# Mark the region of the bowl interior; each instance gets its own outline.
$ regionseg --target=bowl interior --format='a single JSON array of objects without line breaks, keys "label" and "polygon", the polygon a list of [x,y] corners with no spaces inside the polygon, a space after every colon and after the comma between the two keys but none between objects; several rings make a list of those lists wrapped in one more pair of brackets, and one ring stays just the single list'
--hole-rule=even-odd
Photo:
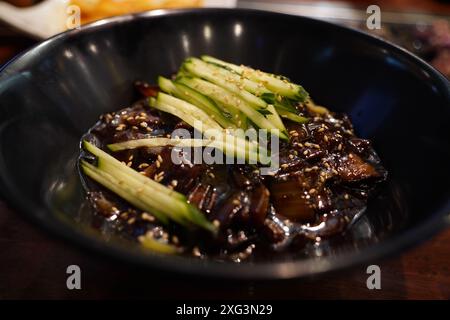
[{"label": "bowl interior", "polygon": [[[449,188],[444,183],[450,181],[450,172],[447,167],[450,162],[449,87],[445,79],[424,63],[399,49],[379,40],[348,29],[306,18],[243,10],[191,10],[166,13],[157,12],[111,19],[45,41],[8,65],[0,74],[0,169],[5,196],[17,206],[46,226],[80,242],[126,258],[146,263],[152,266],[164,265],[171,268],[198,272],[206,269],[211,273],[233,275],[238,268],[241,275],[270,277],[303,275],[327,270],[392,251],[401,243],[408,244],[422,239],[417,230],[426,225],[429,231],[441,223],[443,214],[449,211]],[[135,99],[131,82],[138,79],[154,82],[158,75],[171,75],[185,57],[208,54],[238,63],[285,75],[304,86],[318,103],[350,115],[358,135],[371,139],[390,175],[388,182],[370,203],[366,213],[340,241],[329,242],[319,247],[310,246],[301,261],[272,261],[247,271],[245,266],[225,266],[205,261],[200,262],[185,258],[169,258],[142,252],[137,246],[121,243],[105,226],[99,234],[92,226],[92,213],[83,201],[83,194],[76,168],[80,137],[95,123],[100,114],[126,107]]]}]

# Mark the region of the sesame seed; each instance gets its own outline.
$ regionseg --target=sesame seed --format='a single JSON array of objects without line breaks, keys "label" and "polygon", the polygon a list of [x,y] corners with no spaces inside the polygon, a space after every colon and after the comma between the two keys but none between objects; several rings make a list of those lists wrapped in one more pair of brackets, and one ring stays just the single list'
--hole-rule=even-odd
[{"label": "sesame seed", "polygon": [[161,165],[159,161],[157,159],[156,162],[156,167],[159,168],[160,168]]},{"label": "sesame seed", "polygon": [[326,135],[324,135],[324,138],[325,142],[328,142],[329,140],[328,136]]},{"label": "sesame seed", "polygon": [[214,220],[212,221],[214,222],[212,222],[214,226],[218,228],[220,225],[220,221],[216,219]]},{"label": "sesame seed", "polygon": [[142,217],[143,220],[151,222],[154,222],[155,220],[154,216],[151,215],[145,212],[143,212],[141,217]]},{"label": "sesame seed", "polygon": [[148,127],[148,124],[146,122],[142,122],[141,121],[140,126],[144,128]]},{"label": "sesame seed", "polygon": [[119,124],[116,128],[115,130],[117,131],[121,131],[127,126],[125,124]]},{"label": "sesame seed", "polygon": [[162,163],[163,161],[162,157],[160,156],[162,155],[158,155],[157,158],[158,161]]},{"label": "sesame seed", "polygon": [[129,161],[126,165],[129,167],[133,166],[132,165],[132,161]]},{"label": "sesame seed", "polygon": [[311,194],[312,194],[316,193],[316,189],[312,188],[313,189],[310,189],[308,193]]},{"label": "sesame seed", "polygon": [[344,198],[348,200],[349,199],[349,195],[347,193],[346,195],[345,193]]},{"label": "sesame seed", "polygon": [[178,181],[176,180],[172,180],[171,183],[172,186],[175,187],[178,185]]},{"label": "sesame seed", "polygon": [[142,163],[137,167],[140,169],[145,168],[149,166],[150,165],[146,163]]},{"label": "sesame seed", "polygon": [[202,256],[201,255],[200,251],[198,247],[194,247],[192,251],[193,255],[198,257]]}]

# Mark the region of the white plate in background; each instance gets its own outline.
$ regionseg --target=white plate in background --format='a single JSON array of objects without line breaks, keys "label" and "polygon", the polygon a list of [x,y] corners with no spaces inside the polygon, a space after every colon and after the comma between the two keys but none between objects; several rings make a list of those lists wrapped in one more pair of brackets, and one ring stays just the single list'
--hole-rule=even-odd
[{"label": "white plate in background", "polygon": [[[68,0],[45,0],[45,1],[30,7],[19,8],[2,1],[0,1],[0,20],[11,26],[15,29],[38,39],[45,39],[66,30],[66,23],[67,15],[66,13]],[[231,8],[236,6],[237,0],[204,0],[204,7],[216,7]]]}]

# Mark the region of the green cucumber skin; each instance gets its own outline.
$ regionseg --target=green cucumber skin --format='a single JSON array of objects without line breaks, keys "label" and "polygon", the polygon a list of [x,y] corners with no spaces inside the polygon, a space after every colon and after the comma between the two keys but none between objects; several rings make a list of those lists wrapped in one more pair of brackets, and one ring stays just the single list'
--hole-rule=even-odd
[{"label": "green cucumber skin", "polygon": [[[222,128],[210,125],[206,120],[205,117],[209,117],[205,113],[203,114],[202,127],[195,127],[196,123],[195,120],[199,119],[199,117],[196,118],[191,114],[184,112],[183,105],[174,106],[166,104],[166,102],[171,102],[170,100],[171,98],[173,103],[178,101],[187,104],[184,101],[174,98],[163,93],[159,93],[156,100],[152,99],[149,100],[150,105],[162,111],[170,113],[182,119],[189,124],[198,130],[204,132],[210,129],[221,130]],[[236,148],[232,147],[225,145],[224,151],[227,152],[227,150],[233,152],[233,156],[239,149],[239,147],[236,151]],[[240,156],[246,156],[246,152],[245,154],[240,153]],[[213,121],[210,118],[209,121]],[[195,106],[190,105],[194,108]]]},{"label": "green cucumber skin", "polygon": [[[305,89],[301,86],[288,81],[285,77],[283,77],[261,71],[257,72],[251,68],[240,66],[220,60],[210,56],[204,55],[200,58],[206,62],[212,62],[219,65],[222,65],[244,76],[249,79],[254,81],[263,83],[266,88],[273,92],[292,99],[299,102],[304,102],[309,96]],[[252,72],[247,72],[249,70]]]},{"label": "green cucumber skin", "polygon": [[[244,101],[232,93],[217,85],[198,78],[188,78],[184,77],[176,80],[194,89],[231,109],[233,109],[236,113],[236,106],[241,107],[237,110],[240,110],[248,116],[251,121],[261,128],[269,130],[278,129],[275,125],[256,110],[250,106]],[[278,130],[279,138],[286,140],[287,138],[286,134]]]},{"label": "green cucumber skin", "polygon": [[197,106],[219,123],[222,127],[227,128],[233,128],[234,124],[225,117],[221,112],[217,105],[212,100],[198,92],[184,85],[175,83],[167,78],[160,76],[158,79],[158,84],[161,89],[167,93],[192,104],[192,105]]},{"label": "green cucumber skin", "polygon": [[144,202],[136,197],[133,192],[123,187],[118,187],[117,183],[113,183],[111,177],[107,178],[101,171],[94,166],[84,161],[81,163],[81,167],[84,173],[91,178],[105,187],[118,195],[127,201],[131,204],[144,211],[148,211],[154,214],[156,218],[164,224],[168,224],[169,221],[165,214],[160,211],[156,208]]},{"label": "green cucumber skin", "polygon": [[133,169],[123,165],[122,163],[115,158],[104,151],[96,147],[92,144],[85,140],[84,139],[83,144],[84,149],[88,151],[94,155],[98,158],[105,159],[102,161],[108,161],[118,169],[124,170],[126,172],[137,180],[141,181],[143,183],[149,183],[153,187],[159,191],[167,194],[172,197],[185,201],[186,197],[182,194],[168,188],[148,178],[143,176]]},{"label": "green cucumber skin", "polygon": [[[191,58],[183,63],[183,68],[194,75],[203,78],[216,85],[231,92],[255,109],[259,111],[267,110],[268,114],[264,116],[281,132],[280,138],[287,139],[287,131],[280,117],[275,109],[269,105],[262,99],[256,96],[250,92],[246,91],[245,84],[239,85],[235,84],[239,81],[240,77],[236,78],[235,75],[224,69],[217,67],[195,58]],[[247,87],[253,83],[251,81],[247,81]],[[258,89],[252,87],[251,91]]]},{"label": "green cucumber skin", "polygon": [[[143,176],[134,170],[121,163],[116,159],[110,155],[86,141],[82,143],[86,150],[98,157],[98,163],[100,172],[114,171],[115,176],[116,175],[122,176],[126,181],[137,189],[146,188],[148,187],[151,192],[146,192],[146,196],[147,196],[157,203],[160,211],[164,211],[167,215],[178,223],[183,224],[185,219],[208,230],[212,230],[214,227],[204,216],[201,224],[199,224],[200,218],[191,215],[191,205],[187,201],[185,196],[158,183],[149,178]],[[180,212],[181,216],[179,217],[175,215],[175,212]],[[160,208],[166,208],[170,206],[169,211]]]},{"label": "green cucumber skin", "polygon": [[282,110],[279,110],[281,117],[285,118],[298,123],[304,124],[309,122],[309,119],[305,117],[297,115],[297,114]]},{"label": "green cucumber skin", "polygon": [[159,92],[156,100],[156,104],[153,105],[153,107],[172,114],[185,121],[194,128],[197,121],[199,125],[201,124],[204,130],[211,129],[222,130],[223,128],[207,114],[202,110],[195,106],[185,101],[171,96],[161,92]]},{"label": "green cucumber skin", "polygon": [[[192,147],[197,146],[218,148],[226,154],[231,153],[244,160],[249,160],[251,156],[253,159],[258,159],[258,150],[255,150],[250,142],[240,141],[233,141],[229,144],[227,141],[218,143],[218,141],[204,140],[195,141],[192,139],[183,139],[157,138],[152,138],[148,139],[140,139],[127,141],[108,145],[108,148],[113,151],[118,151],[143,147],[175,146],[186,147]],[[236,142],[240,143],[245,142],[244,146],[238,146]]]},{"label": "green cucumber skin", "polygon": [[234,83],[229,81],[225,78],[219,76],[220,71],[217,71],[218,67],[213,66],[198,59],[194,58],[188,58],[183,64],[183,68],[187,70],[190,73],[197,77],[202,78],[221,87],[230,91],[241,98],[243,100],[256,109],[267,109],[267,104],[261,99],[249,92],[244,90]]}]

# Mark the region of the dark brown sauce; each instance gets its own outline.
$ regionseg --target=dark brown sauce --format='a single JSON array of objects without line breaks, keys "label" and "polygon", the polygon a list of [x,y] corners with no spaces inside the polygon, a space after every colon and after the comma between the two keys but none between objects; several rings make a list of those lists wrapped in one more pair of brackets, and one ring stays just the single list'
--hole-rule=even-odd
[{"label": "dark brown sauce", "polygon": [[[104,188],[90,181],[88,197],[100,219],[112,222],[118,233],[133,240],[147,233],[156,239],[161,238],[179,247],[184,254],[223,260],[238,261],[260,259],[276,254],[280,255],[304,250],[307,244],[316,243],[342,233],[364,212],[370,194],[377,184],[386,179],[387,174],[369,141],[355,137],[351,123],[345,115],[334,114],[318,115],[310,112],[305,106],[299,105],[299,112],[311,119],[308,124],[302,125],[285,120],[290,138],[289,143],[282,143],[280,147],[280,168],[273,176],[261,176],[256,165],[208,165],[204,164],[176,165],[171,162],[171,148],[142,148],[114,153],[112,155],[129,166],[147,176],[186,195],[191,203],[197,206],[209,219],[220,226],[219,236],[214,238],[209,234],[195,229],[187,230],[175,225],[164,227],[148,212],[144,213],[135,209]],[[170,135],[175,128],[193,129],[175,117],[151,109],[143,99],[132,106],[110,114],[102,115],[100,121],[89,131],[88,138],[104,149],[106,144],[128,140]],[[144,96],[154,95],[157,89],[141,83],[137,87]]]}]

